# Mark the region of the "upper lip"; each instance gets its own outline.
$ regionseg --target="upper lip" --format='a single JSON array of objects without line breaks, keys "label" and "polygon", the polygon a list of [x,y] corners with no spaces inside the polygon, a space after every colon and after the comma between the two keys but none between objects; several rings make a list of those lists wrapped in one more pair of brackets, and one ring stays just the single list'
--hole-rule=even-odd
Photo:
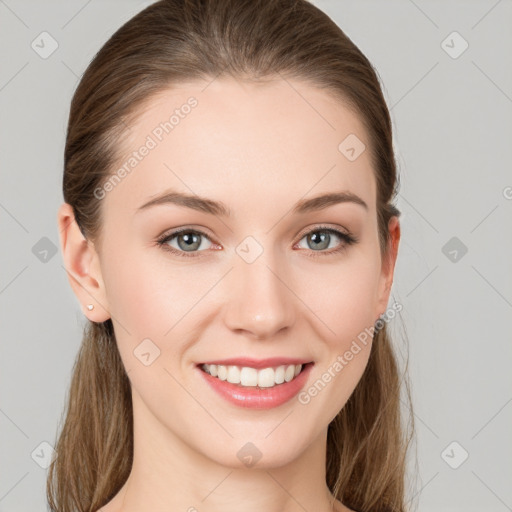
[{"label": "upper lip", "polygon": [[272,367],[277,367],[283,365],[296,365],[300,364],[304,365],[313,361],[299,358],[279,357],[275,357],[262,359],[256,359],[244,357],[233,358],[218,360],[207,361],[203,363],[199,363],[199,366],[203,364],[211,364],[229,366],[233,366],[250,367],[258,369]]}]

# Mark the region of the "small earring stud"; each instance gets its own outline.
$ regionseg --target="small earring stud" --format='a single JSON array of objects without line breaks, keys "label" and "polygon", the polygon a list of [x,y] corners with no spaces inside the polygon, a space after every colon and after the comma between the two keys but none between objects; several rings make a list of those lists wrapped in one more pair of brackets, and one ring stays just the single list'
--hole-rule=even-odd
[{"label": "small earring stud", "polygon": [[94,305],[92,304],[88,304],[87,307],[90,312],[94,307]]}]

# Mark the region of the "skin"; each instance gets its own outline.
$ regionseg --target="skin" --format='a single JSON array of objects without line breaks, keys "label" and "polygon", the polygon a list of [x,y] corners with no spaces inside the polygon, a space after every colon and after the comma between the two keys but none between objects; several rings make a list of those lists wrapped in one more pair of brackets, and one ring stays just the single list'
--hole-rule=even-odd
[{"label": "skin", "polygon": [[[358,116],[325,92],[299,81],[274,80],[264,84],[217,78],[207,86],[204,81],[179,85],[151,99],[131,126],[122,146],[125,156],[140,147],[154,128],[192,95],[199,103],[102,201],[104,238],[101,247],[84,240],[68,204],[61,205],[58,215],[62,252],[71,285],[88,318],[95,323],[112,318],[120,353],[131,383],[134,414],[134,464],[125,486],[101,511],[118,512],[188,510],[233,512],[242,504],[245,512],[350,511],[340,501],[333,502],[325,480],[327,427],[348,400],[367,365],[371,341],[305,406],[294,399],[272,410],[247,410],[226,402],[205,384],[194,365],[209,360],[248,355],[257,358],[279,356],[302,357],[315,362],[304,389],[311,387],[366,327],[370,328],[387,308],[400,236],[398,218],[388,224],[392,239],[388,260],[380,257],[376,210],[376,185],[371,164],[368,137]],[[172,204],[156,206],[137,214],[137,207],[168,188],[224,202],[233,212],[233,218],[223,218]],[[154,243],[160,234],[182,226],[206,232],[192,258],[174,255]],[[348,202],[298,216],[290,213],[297,200],[344,189],[364,199],[370,209]],[[346,243],[334,235],[325,247],[305,236],[322,224],[355,235],[360,240],[337,254],[327,254]],[[337,148],[351,132],[366,144],[367,149],[352,163]],[[234,250],[248,236],[253,236],[264,250],[250,265]],[[160,356],[147,367],[132,352],[148,337],[160,350]],[[246,467],[236,453],[249,441],[263,454],[257,465]],[[185,253],[183,238],[176,237],[166,244]]]}]

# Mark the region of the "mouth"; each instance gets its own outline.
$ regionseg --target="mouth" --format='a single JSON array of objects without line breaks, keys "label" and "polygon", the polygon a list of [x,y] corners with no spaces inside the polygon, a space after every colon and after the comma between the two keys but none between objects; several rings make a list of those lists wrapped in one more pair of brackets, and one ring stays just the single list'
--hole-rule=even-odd
[{"label": "mouth", "polygon": [[315,363],[311,361],[306,363],[290,364],[282,364],[263,367],[259,364],[260,367],[236,365],[199,363],[197,366],[201,371],[218,380],[227,382],[241,388],[254,388],[267,389],[277,387],[293,381],[302,373]]}]

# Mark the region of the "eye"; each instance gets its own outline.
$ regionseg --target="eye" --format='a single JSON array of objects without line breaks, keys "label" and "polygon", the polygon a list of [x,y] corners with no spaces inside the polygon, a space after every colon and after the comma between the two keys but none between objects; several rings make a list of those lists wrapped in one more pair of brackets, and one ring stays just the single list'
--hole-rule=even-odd
[{"label": "eye", "polygon": [[[345,233],[333,228],[325,226],[319,226],[303,234],[300,240],[306,239],[308,245],[313,247],[308,256],[312,257],[327,256],[335,254],[344,250],[349,246],[358,242],[357,238],[349,233]],[[164,234],[157,240],[157,244],[165,250],[182,257],[201,257],[204,255],[198,253],[204,252],[205,247],[203,246],[202,239],[206,239],[212,243],[208,235],[201,231],[188,228],[183,228],[172,232]],[[330,245],[333,239],[334,234],[334,238],[342,241],[336,249],[329,251],[325,251]],[[176,241],[177,247],[168,243]]]},{"label": "eye", "polygon": [[[169,234],[165,234],[157,240],[157,244],[165,250],[167,250],[179,256],[188,257],[193,257],[198,255],[195,252],[203,245],[201,239],[202,238],[210,240],[208,236],[201,231],[185,228],[183,229],[177,230]],[[175,239],[178,246],[177,248],[169,245],[168,242],[173,241]]]},{"label": "eye", "polygon": [[[349,233],[345,233],[333,228],[325,226],[320,226],[307,232],[302,236],[301,241],[306,238],[306,243],[315,249],[307,256],[314,257],[327,256],[339,253],[347,249],[347,247],[358,242],[357,238]],[[331,251],[326,252],[324,249],[328,248],[333,239],[332,235],[342,241],[342,242],[338,247]]]}]

